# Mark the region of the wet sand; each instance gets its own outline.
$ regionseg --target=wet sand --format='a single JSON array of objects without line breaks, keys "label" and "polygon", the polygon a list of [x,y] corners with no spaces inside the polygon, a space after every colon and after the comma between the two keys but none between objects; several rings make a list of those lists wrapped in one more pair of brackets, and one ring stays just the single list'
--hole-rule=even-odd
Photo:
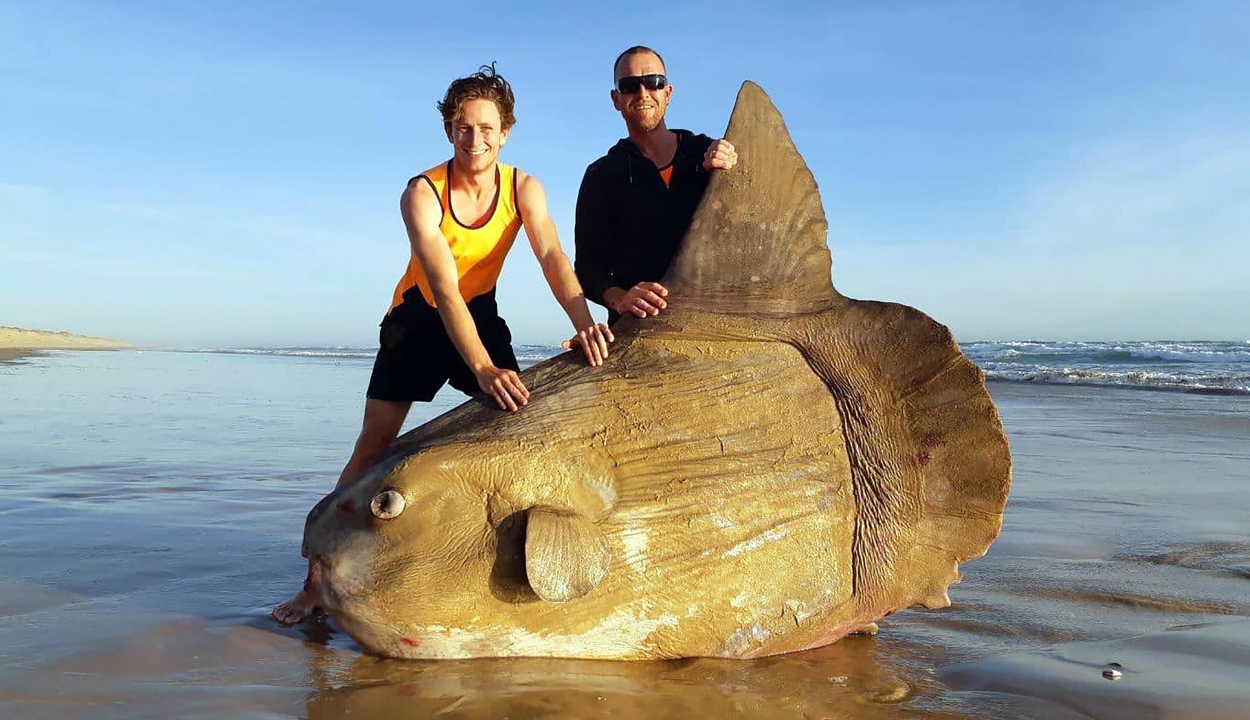
[{"label": "wet sand", "polygon": [[0,348],[0,363],[5,363],[14,361],[34,354],[38,354],[37,351],[13,348]]},{"label": "wet sand", "polygon": [[1014,653],[952,668],[942,674],[943,679],[957,688],[1015,694],[1053,700],[1091,717],[1129,720],[1150,717],[1189,717],[1210,720],[1242,720],[1250,714],[1246,685],[1250,678],[1250,621],[1240,620],[1180,626],[1161,632],[1120,640],[1058,644],[1042,650]]},{"label": "wet sand", "polygon": [[[364,655],[326,620],[282,629],[266,618],[269,609],[292,592],[303,575],[298,546],[303,514],[329,486],[358,420],[353,410],[314,408],[314,421],[300,420],[308,396],[282,406],[281,398],[346,371],[241,358],[141,358],[150,365],[123,371],[137,356],[121,352],[111,362],[116,383],[95,406],[59,409],[27,395],[42,391],[29,363],[0,378],[0,392],[16,384],[0,427],[0,636],[0,718],[294,717],[551,718],[561,717],[926,718],[1213,718],[1250,716],[1250,541],[1250,403],[1238,398],[1124,390],[1007,384],[992,385],[1012,444],[1017,471],[1002,536],[987,556],[964,565],[965,582],[950,589],[954,606],[940,611],[908,611],[886,619],[876,637],[853,637],[816,651],[752,661],[698,659],[664,663],[613,663],[537,659],[430,662],[383,661]],[[223,385],[179,385],[186,397],[146,390],[158,374]],[[219,394],[242,377],[256,377],[253,403],[226,401]],[[99,361],[78,360],[47,382],[81,376],[100,383]],[[255,424],[220,427],[222,417],[253,418]],[[1110,662],[1121,663],[1120,680],[1102,678]]]}]

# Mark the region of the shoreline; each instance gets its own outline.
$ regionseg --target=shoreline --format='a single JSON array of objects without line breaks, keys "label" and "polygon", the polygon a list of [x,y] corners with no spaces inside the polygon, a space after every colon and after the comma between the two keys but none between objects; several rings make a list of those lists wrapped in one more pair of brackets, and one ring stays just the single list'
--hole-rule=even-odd
[{"label": "shoreline", "polygon": [[17,348],[0,348],[0,364],[10,363],[24,358],[41,356],[43,353],[37,350]]},{"label": "shoreline", "polygon": [[997,384],[1057,388],[1119,389],[1137,391],[1187,394],[1196,395],[1225,396],[1240,397],[1250,395],[1250,391],[1236,388],[1202,387],[1193,387],[1104,382],[1062,382],[996,377],[986,375],[985,380],[987,385]]},{"label": "shoreline", "polygon": [[[1170,377],[1180,371],[1171,366],[1162,373],[1163,380],[1152,380],[1150,367],[1134,371],[1132,366],[1107,380],[1090,377],[1069,377],[1057,371],[1044,379],[1036,377],[1002,376],[999,370],[981,364],[969,350],[965,348],[965,355],[982,367],[987,386],[1034,386],[1057,390],[1081,387],[1092,390],[1131,390],[1217,397],[1249,397],[1250,391],[1243,366],[1232,362],[1222,375],[1204,374],[1204,364],[1186,376]],[[0,366],[46,355],[46,350],[115,350],[136,349],[130,342],[55,332],[0,326]],[[350,346],[262,347],[216,347],[212,349],[185,349],[181,347],[148,347],[149,350],[229,355],[268,355],[284,357],[333,357],[337,360],[353,360],[372,361],[376,350]],[[554,346],[517,344],[522,349],[521,364],[522,370],[560,355],[561,351]]]},{"label": "shoreline", "polygon": [[45,347],[35,348],[0,347],[0,364],[12,364],[22,360],[47,356],[48,352],[76,351],[93,352],[111,352],[120,350],[133,349],[129,344],[114,346]]}]

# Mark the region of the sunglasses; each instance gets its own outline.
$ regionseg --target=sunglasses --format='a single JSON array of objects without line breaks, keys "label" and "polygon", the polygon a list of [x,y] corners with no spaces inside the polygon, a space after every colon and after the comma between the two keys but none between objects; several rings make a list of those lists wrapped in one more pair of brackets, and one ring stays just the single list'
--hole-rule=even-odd
[{"label": "sunglasses", "polygon": [[667,79],[665,75],[661,74],[647,74],[647,75],[623,77],[616,81],[616,88],[620,94],[631,95],[639,92],[641,87],[645,87],[649,90],[655,91],[664,89],[667,85]]}]

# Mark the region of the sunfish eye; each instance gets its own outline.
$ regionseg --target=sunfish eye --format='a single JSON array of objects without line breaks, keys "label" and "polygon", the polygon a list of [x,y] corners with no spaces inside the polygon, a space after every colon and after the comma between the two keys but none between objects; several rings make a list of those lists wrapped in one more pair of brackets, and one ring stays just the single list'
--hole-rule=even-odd
[{"label": "sunfish eye", "polygon": [[394,490],[387,490],[378,494],[371,500],[370,508],[375,517],[385,520],[393,519],[398,516],[405,510],[406,502],[402,494]]}]

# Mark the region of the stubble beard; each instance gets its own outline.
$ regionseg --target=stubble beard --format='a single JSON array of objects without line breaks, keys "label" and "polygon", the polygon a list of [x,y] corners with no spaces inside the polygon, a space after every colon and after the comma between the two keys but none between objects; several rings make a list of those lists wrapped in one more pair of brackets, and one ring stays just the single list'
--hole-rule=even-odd
[{"label": "stubble beard", "polygon": [[628,130],[632,132],[649,133],[653,131],[663,123],[667,106],[660,105],[657,101],[655,110],[648,114],[640,116],[626,113],[625,118]]},{"label": "stubble beard", "polygon": [[638,118],[627,118],[627,126],[629,130],[644,133],[649,133],[653,131],[661,125],[664,119],[662,113],[658,113]]}]

